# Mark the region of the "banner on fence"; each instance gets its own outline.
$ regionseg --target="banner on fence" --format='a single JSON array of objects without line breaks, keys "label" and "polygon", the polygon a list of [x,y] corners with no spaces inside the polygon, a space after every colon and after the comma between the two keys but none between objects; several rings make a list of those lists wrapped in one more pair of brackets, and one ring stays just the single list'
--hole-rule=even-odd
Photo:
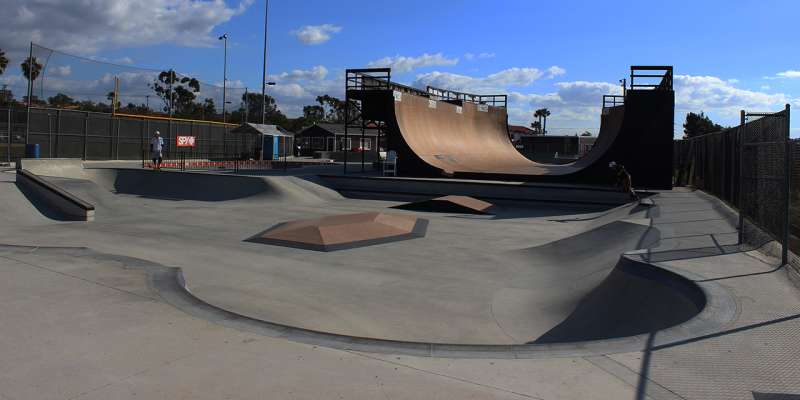
[{"label": "banner on fence", "polygon": [[177,136],[176,139],[176,143],[177,147],[195,147],[195,136]]}]

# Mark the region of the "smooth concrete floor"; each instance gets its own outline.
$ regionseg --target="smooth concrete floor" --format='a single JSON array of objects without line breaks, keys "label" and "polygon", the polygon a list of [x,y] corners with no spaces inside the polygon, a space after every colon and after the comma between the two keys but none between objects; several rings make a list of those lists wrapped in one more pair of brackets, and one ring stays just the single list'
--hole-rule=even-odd
[{"label": "smooth concrete floor", "polygon": [[[715,335],[628,353],[530,360],[453,360],[370,354],[327,349],[244,333],[193,318],[161,301],[148,287],[142,273],[110,263],[88,264],[77,258],[51,257],[44,250],[3,248],[0,257],[0,399],[61,398],[161,398],[256,399],[383,398],[696,399],[755,399],[763,393],[783,397],[800,394],[799,345],[800,297],[783,270],[774,270],[776,260],[754,252],[738,252],[708,257],[663,259],[661,263],[692,271],[704,279],[715,279],[735,294],[738,307],[736,320]],[[0,202],[11,212],[0,215],[3,226],[0,242],[25,245],[89,245],[99,251],[130,246],[144,258],[169,258],[160,253],[182,244],[160,238],[183,230],[123,212],[124,220],[137,227],[123,236],[115,236],[113,227],[100,224],[91,234],[77,235],[88,224],[54,222],[44,217],[8,182],[14,175],[3,174]],[[655,199],[661,213],[652,220],[661,230],[664,249],[689,249],[731,239],[731,225],[713,208],[719,203],[697,194],[678,190],[657,195]],[[185,204],[164,205],[164,200],[137,199],[150,209],[155,220]],[[214,243],[207,232],[199,243]],[[197,227],[189,220],[178,223]]]},{"label": "smooth concrete floor", "polygon": [[[536,340],[566,318],[575,305],[612,270],[622,252],[635,249],[646,228],[637,223],[621,223],[637,230],[626,237],[618,230],[593,238],[592,244],[577,238],[544,255],[530,250],[617,220],[644,216],[631,206],[601,212],[545,206],[538,210],[544,217],[531,217],[531,209],[505,209],[505,218],[499,219],[453,214],[425,213],[388,209],[397,202],[348,199],[296,177],[264,177],[275,189],[266,194],[225,201],[191,201],[165,195],[112,193],[99,177],[96,181],[44,177],[97,207],[94,222],[23,223],[0,234],[0,243],[20,243],[22,237],[34,238],[38,245],[85,246],[102,252],[141,258],[182,269],[190,292],[208,303],[250,317],[313,330],[362,337],[421,342],[472,344],[522,344]],[[368,211],[382,211],[420,216],[429,220],[426,237],[328,253],[248,242],[244,240],[278,223],[298,219]],[[578,262],[574,259],[578,253],[586,254]]]}]

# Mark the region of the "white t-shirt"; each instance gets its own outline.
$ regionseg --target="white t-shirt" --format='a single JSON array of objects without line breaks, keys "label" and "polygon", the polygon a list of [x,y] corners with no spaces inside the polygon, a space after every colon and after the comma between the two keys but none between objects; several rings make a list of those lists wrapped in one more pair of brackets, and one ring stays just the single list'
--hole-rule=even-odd
[{"label": "white t-shirt", "polygon": [[159,137],[153,136],[150,141],[151,149],[152,152],[160,153],[162,151],[163,147],[163,138]]}]

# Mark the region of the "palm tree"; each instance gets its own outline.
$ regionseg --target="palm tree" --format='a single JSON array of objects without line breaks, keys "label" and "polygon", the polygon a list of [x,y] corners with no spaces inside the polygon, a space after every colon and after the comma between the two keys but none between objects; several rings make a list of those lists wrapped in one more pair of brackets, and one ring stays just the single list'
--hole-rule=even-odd
[{"label": "palm tree", "polygon": [[29,57],[20,64],[23,71],[24,77],[30,81],[35,81],[38,77],[43,67],[42,64],[37,61],[36,57]]},{"label": "palm tree", "polygon": [[4,51],[0,50],[0,75],[2,75],[8,65],[9,60],[8,59],[5,55]]},{"label": "palm tree", "polygon": [[541,131],[541,124],[539,121],[535,121],[531,123],[531,127],[534,131],[535,133],[539,134]]},{"label": "palm tree", "polygon": [[543,118],[544,118],[543,130],[543,134],[546,135],[546,123],[547,117],[551,115],[551,113],[547,108],[543,108],[542,110],[541,108]]},{"label": "palm tree", "polygon": [[538,128],[538,132],[541,133],[542,119],[542,115],[543,117],[542,111],[545,109],[537,109],[534,113],[534,118],[537,118]]}]

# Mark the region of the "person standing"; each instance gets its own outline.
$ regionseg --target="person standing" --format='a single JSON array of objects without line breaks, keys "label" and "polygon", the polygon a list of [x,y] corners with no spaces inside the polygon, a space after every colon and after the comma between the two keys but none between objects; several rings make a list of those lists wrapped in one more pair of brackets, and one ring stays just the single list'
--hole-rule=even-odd
[{"label": "person standing", "polygon": [[150,146],[151,158],[153,162],[153,170],[160,170],[162,161],[163,140],[160,135],[160,133],[157,129],[150,141]]}]

